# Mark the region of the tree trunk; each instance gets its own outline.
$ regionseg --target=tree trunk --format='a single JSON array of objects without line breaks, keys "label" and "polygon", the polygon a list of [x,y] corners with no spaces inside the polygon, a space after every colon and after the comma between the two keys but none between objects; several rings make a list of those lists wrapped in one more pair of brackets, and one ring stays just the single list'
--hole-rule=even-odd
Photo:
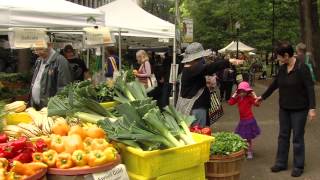
[{"label": "tree trunk", "polygon": [[319,20],[318,9],[317,0],[312,0],[311,9],[311,22],[313,38],[313,49],[312,53],[314,58],[315,68],[316,75],[318,78],[318,82],[320,79],[319,80],[320,74],[320,39]]},{"label": "tree trunk", "polygon": [[307,52],[310,52],[314,58],[315,64],[315,71],[318,78],[320,75],[320,53],[319,49],[320,49],[319,43],[320,43],[319,21],[317,2],[317,0],[299,0],[300,8],[300,16],[301,40],[306,44],[307,48]]},{"label": "tree trunk", "polygon": [[301,42],[305,42],[305,22],[304,7],[305,5],[304,0],[299,0],[299,10],[300,14],[299,12],[300,22],[300,40]]}]

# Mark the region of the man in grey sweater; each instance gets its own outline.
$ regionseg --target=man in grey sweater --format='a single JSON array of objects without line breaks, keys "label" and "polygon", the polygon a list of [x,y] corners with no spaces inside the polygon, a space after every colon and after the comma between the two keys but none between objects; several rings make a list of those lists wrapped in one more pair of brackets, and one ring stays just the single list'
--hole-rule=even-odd
[{"label": "man in grey sweater", "polygon": [[39,56],[35,64],[34,72],[31,85],[31,96],[30,103],[34,108],[39,109],[43,108],[43,107],[47,106],[48,99],[56,94],[60,90],[65,86],[72,81],[71,73],[68,62],[65,58],[49,46],[46,48],[39,48],[35,49],[35,53]]}]

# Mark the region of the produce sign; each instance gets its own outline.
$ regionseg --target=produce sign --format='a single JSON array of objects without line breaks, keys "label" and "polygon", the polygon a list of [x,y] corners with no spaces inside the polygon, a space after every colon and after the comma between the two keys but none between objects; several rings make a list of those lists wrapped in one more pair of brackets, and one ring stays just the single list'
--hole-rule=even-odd
[{"label": "produce sign", "polygon": [[248,145],[246,141],[247,140],[242,139],[239,135],[233,133],[225,132],[220,132],[222,133],[217,133],[213,135],[215,138],[215,142],[211,147],[211,154],[214,155],[228,155],[232,153],[240,151],[246,149]]},{"label": "produce sign", "polygon": [[129,180],[128,174],[127,174],[125,166],[122,164],[121,164],[106,172],[104,172],[96,173],[92,174],[94,180]]},{"label": "produce sign", "polygon": [[98,27],[100,28],[84,28],[85,34],[85,42],[87,46],[99,45],[108,44],[114,43],[113,40],[112,36],[108,28],[102,27]]},{"label": "produce sign", "polygon": [[10,28],[11,32],[9,34],[9,41],[11,48],[46,48],[48,39],[47,38],[45,29],[37,28]]}]

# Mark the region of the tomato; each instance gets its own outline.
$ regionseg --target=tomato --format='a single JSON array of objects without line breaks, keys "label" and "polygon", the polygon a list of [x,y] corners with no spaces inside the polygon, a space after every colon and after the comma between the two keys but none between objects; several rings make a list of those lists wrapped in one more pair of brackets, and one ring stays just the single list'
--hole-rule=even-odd
[{"label": "tomato", "polygon": [[210,127],[206,127],[202,129],[201,130],[201,134],[207,135],[210,136],[212,135],[212,132]]}]

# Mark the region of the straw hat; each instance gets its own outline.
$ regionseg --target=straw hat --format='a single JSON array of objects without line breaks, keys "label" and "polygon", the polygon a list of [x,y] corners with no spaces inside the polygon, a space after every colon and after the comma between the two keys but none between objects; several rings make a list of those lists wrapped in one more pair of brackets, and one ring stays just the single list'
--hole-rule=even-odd
[{"label": "straw hat", "polygon": [[208,56],[212,54],[212,51],[210,50],[204,50],[203,46],[199,43],[197,42],[195,42],[191,44],[187,46],[187,47],[184,54],[183,53],[184,59],[183,57],[182,63],[186,63],[191,62],[195,60],[203,57]]}]

